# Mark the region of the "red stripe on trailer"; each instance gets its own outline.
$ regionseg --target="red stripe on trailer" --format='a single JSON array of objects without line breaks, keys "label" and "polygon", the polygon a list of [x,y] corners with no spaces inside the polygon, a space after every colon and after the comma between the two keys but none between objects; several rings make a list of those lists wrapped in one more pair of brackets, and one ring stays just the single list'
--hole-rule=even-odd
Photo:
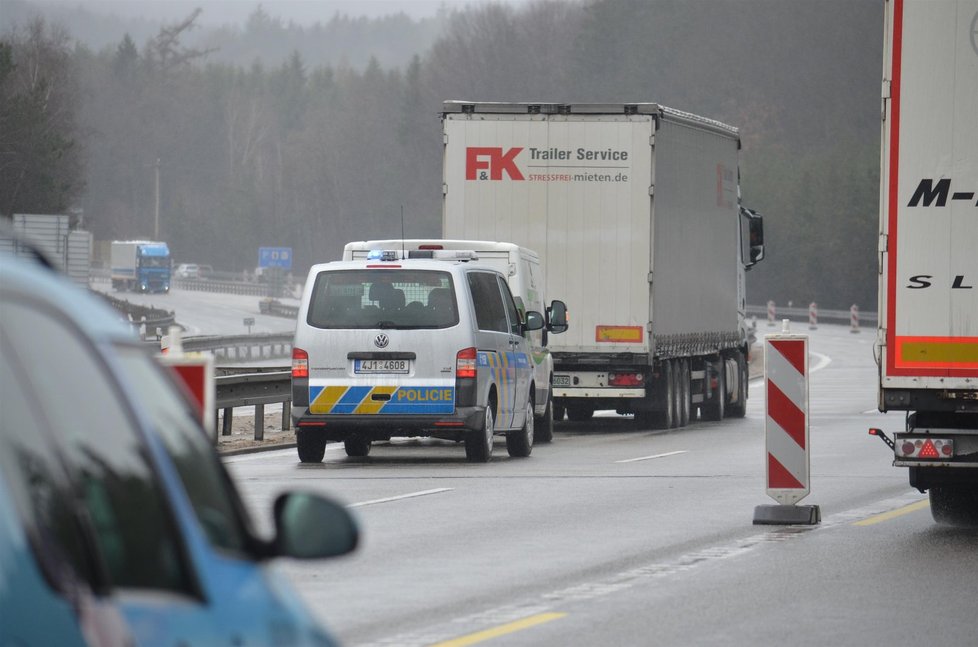
[{"label": "red stripe on trailer", "polygon": [[779,341],[771,340],[770,342],[800,374],[804,375],[805,371],[805,349],[804,345],[799,343],[795,340],[787,341]]},{"label": "red stripe on trailer", "polygon": [[784,431],[794,441],[803,449],[805,448],[805,413],[789,399],[777,385],[769,380],[767,384],[768,413],[771,417]]},{"label": "red stripe on trailer", "polygon": [[774,457],[768,453],[768,487],[775,489],[805,489],[805,486],[797,479]]}]

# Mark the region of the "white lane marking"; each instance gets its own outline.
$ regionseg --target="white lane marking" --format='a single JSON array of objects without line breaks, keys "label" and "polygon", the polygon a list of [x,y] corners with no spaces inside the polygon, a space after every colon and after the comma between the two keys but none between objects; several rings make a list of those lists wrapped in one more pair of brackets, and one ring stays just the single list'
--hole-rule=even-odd
[{"label": "white lane marking", "polygon": [[818,360],[815,366],[810,368],[809,373],[814,372],[822,369],[829,365],[832,361],[831,357],[823,354],[812,351],[810,351],[810,355],[815,357]]},{"label": "white lane marking", "polygon": [[647,460],[654,459],[687,453],[689,450],[680,450],[676,451],[653,455],[642,457],[620,460],[614,462],[616,463],[627,463]]},{"label": "white lane marking", "polygon": [[353,508],[376,504],[396,501],[411,498],[412,498],[450,491],[454,488],[438,488],[436,489],[427,490],[407,494],[350,504],[346,507]]}]

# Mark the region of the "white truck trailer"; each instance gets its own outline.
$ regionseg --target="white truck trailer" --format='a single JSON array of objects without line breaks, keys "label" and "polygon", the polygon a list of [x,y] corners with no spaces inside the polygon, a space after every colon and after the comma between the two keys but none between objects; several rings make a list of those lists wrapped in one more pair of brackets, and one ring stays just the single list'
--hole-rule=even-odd
[{"label": "white truck trailer", "polygon": [[133,240],[129,241],[112,241],[110,255],[112,284],[114,289],[145,292],[168,293],[171,286],[172,261],[169,248],[165,242],[142,240]]},{"label": "white truck trailer", "polygon": [[737,128],[649,103],[596,105],[450,102],[443,104],[444,150],[443,236],[449,239],[507,240],[539,252],[544,266],[547,294],[560,295],[568,307],[568,332],[549,341],[554,360],[554,416],[586,421],[598,409],[634,414],[638,426],[683,427],[698,410],[706,420],[744,414],[747,393],[748,327],[745,318],[745,270],[763,257],[762,218],[740,206]]},{"label": "white truck trailer", "polygon": [[885,4],[879,269],[879,323],[876,352],[879,369],[879,410],[907,412],[903,428],[891,442],[882,430],[871,429],[894,449],[894,465],[909,468],[910,485],[929,493],[933,518],[940,523],[978,523],[978,0],[892,0]]}]

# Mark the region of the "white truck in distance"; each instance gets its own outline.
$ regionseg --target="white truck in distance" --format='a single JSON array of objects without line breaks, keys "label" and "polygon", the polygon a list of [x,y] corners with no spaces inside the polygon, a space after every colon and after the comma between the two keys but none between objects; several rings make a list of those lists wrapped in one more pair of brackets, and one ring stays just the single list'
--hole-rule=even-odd
[{"label": "white truck in distance", "polygon": [[763,258],[763,230],[760,216],[740,206],[737,128],[649,103],[593,105],[447,102],[443,105],[444,166],[443,233],[445,238],[509,241],[539,252],[546,275],[546,291],[566,301],[570,326],[566,333],[549,341],[555,364],[553,391],[556,417],[584,421],[603,408],[634,414],[638,427],[682,427],[699,411],[706,420],[744,414],[747,394],[748,327],[745,316],[745,269]]},{"label": "white truck in distance", "polygon": [[879,370],[879,410],[907,412],[904,428],[890,440],[881,429],[871,429],[894,450],[894,466],[909,467],[910,486],[929,492],[932,515],[937,522],[978,524],[978,0],[893,0],[885,4],[885,31],[881,173],[879,320],[876,353]]}]

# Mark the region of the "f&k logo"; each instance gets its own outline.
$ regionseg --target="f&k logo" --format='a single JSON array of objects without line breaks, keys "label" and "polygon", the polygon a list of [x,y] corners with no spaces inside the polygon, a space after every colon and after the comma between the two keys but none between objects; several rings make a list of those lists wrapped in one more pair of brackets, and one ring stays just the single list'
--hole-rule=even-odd
[{"label": "f&k logo", "polygon": [[523,149],[519,147],[511,148],[505,151],[499,147],[468,147],[466,151],[466,180],[501,180],[504,172],[513,180],[525,180],[523,175],[516,164],[515,158]]}]

